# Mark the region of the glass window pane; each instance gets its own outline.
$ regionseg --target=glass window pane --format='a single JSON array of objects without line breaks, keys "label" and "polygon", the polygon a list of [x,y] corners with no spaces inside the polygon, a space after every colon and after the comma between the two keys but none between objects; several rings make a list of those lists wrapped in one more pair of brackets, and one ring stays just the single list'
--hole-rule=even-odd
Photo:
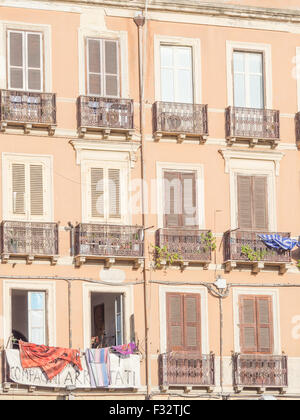
[{"label": "glass window pane", "polygon": [[23,89],[23,70],[18,68],[11,68],[10,71],[10,87],[13,89]]},{"label": "glass window pane", "polygon": [[22,67],[23,65],[23,34],[21,33],[15,32],[17,33],[10,33],[10,65],[13,66],[18,66]]},{"label": "glass window pane", "polygon": [[245,53],[241,52],[234,52],[233,58],[234,66],[234,72],[244,73],[245,71]]},{"label": "glass window pane", "polygon": [[29,308],[32,310],[44,310],[45,308],[45,293],[43,292],[30,292],[29,295],[29,300],[30,304]]},{"label": "glass window pane", "polygon": [[250,53],[252,54],[248,54],[249,69],[250,73],[257,73],[262,74],[263,66],[262,67],[263,60],[263,56],[261,53],[255,54],[257,53]]},{"label": "glass window pane", "polygon": [[100,75],[90,74],[89,77],[89,95],[100,95],[101,93],[101,77]]},{"label": "glass window pane", "polygon": [[44,312],[42,311],[31,311],[30,315],[31,319],[31,328],[44,328]]},{"label": "glass window pane", "polygon": [[39,34],[28,34],[27,40],[28,44],[28,67],[33,68],[40,68],[41,66],[41,38]]},{"label": "glass window pane", "polygon": [[262,78],[261,76],[251,75],[250,78],[250,107],[255,108],[263,108],[264,104],[263,103],[263,87]]},{"label": "glass window pane", "polygon": [[177,67],[185,67],[190,69],[191,71],[192,69],[192,49],[190,48],[177,47],[173,50],[175,51],[174,58],[176,68]]},{"label": "glass window pane", "polygon": [[183,103],[193,103],[193,97],[192,80],[192,76],[191,71],[187,70],[178,70],[177,73],[177,96],[175,100],[178,102]]},{"label": "glass window pane", "polygon": [[172,67],[173,65],[173,48],[170,46],[161,46],[161,66],[164,67]]},{"label": "glass window pane", "polygon": [[173,70],[169,69],[162,69],[161,74],[161,85],[162,97],[162,101],[169,102],[174,102],[174,74]]},{"label": "glass window pane", "polygon": [[41,89],[41,71],[39,70],[28,70],[28,88],[31,90],[36,90],[40,91]]},{"label": "glass window pane", "polygon": [[35,344],[40,345],[44,345],[44,329],[36,328],[35,328],[31,330],[30,341]]},{"label": "glass window pane", "polygon": [[245,82],[245,78],[243,74],[235,74],[234,79],[234,106],[239,107],[246,107],[246,101]]}]

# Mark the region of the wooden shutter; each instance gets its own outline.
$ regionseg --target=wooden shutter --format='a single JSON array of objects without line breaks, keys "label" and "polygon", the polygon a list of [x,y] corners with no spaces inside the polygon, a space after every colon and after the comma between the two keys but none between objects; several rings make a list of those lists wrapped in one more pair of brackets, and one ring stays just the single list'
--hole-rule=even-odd
[{"label": "wooden shutter", "polygon": [[33,216],[44,216],[44,198],[43,165],[30,165],[30,214]]},{"label": "wooden shutter", "polygon": [[112,40],[104,40],[105,50],[105,95],[108,96],[119,97],[119,66],[118,61],[119,61],[118,57],[119,51],[118,45],[119,45],[118,41]]},{"label": "wooden shutter", "polygon": [[193,227],[193,228],[197,227],[197,213],[196,190],[196,173],[181,173],[182,183],[182,198],[183,216],[182,225],[185,227]]},{"label": "wooden shutter", "polygon": [[189,295],[184,295],[184,319],[185,349],[186,351],[199,352],[201,351],[201,327],[200,302],[200,295],[191,294]]},{"label": "wooden shutter", "polygon": [[91,217],[104,217],[104,172],[103,168],[91,168]]},{"label": "wooden shutter", "polygon": [[102,95],[102,88],[101,90],[102,80],[101,47],[101,40],[93,39],[87,39],[88,49],[88,95],[98,95],[96,96]]},{"label": "wooden shutter", "polygon": [[168,341],[168,351],[184,351],[184,330],[183,307],[183,294],[173,294],[167,293],[167,319]]},{"label": "wooden shutter", "polygon": [[253,218],[254,222],[253,224],[253,228],[259,230],[267,230],[268,228],[267,200],[267,177],[263,176],[254,176],[253,179]]},{"label": "wooden shutter", "polygon": [[42,39],[41,34],[37,33],[27,33],[27,78],[28,78],[27,82],[28,90],[41,91],[42,89],[42,58],[41,54],[42,48]]},{"label": "wooden shutter", "polygon": [[25,73],[24,63],[23,38],[23,32],[8,32],[9,54],[9,88],[12,89],[20,89],[20,90],[24,89],[24,71]]},{"label": "wooden shutter", "polygon": [[257,297],[257,313],[258,345],[258,352],[261,353],[271,354],[273,351],[273,322],[272,305],[272,301],[271,297]]},{"label": "wooden shutter", "polygon": [[12,202],[12,208],[13,214],[18,215],[25,215],[25,193],[26,189],[25,178],[25,165],[21,164],[13,163],[12,166],[12,195],[13,193]]},{"label": "wooden shutter", "polygon": [[240,296],[240,330],[241,350],[243,354],[271,354],[273,351],[273,326],[272,303],[272,298],[263,296]]},{"label": "wooden shutter", "polygon": [[165,223],[165,227],[168,228],[174,227],[178,227],[182,226],[182,195],[181,174],[177,172],[164,172],[165,197],[164,201],[165,203],[164,215]]},{"label": "wooden shutter", "polygon": [[257,353],[257,336],[256,313],[256,302],[255,297],[249,296],[240,296],[240,327],[241,345],[242,353],[246,354]]},{"label": "wooden shutter", "polygon": [[241,229],[252,229],[253,225],[252,216],[252,180],[250,176],[245,176],[237,175],[238,201],[238,227]]},{"label": "wooden shutter", "polygon": [[121,204],[120,199],[121,201],[120,192],[120,170],[118,169],[109,169],[108,171],[109,187],[109,217],[112,218],[120,218],[121,216]]}]

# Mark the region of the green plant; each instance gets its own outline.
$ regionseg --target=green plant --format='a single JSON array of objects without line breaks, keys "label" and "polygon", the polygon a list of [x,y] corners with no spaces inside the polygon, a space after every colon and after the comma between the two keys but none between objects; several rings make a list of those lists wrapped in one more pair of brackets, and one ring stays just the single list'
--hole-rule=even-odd
[{"label": "green plant", "polygon": [[210,231],[205,234],[201,234],[202,243],[204,244],[204,251],[207,252],[208,250],[215,251],[216,249],[216,239]]},{"label": "green plant", "polygon": [[241,253],[246,256],[249,260],[250,261],[260,261],[267,255],[267,251],[265,250],[260,250],[256,251],[252,249],[249,245],[242,245],[241,249]]},{"label": "green plant", "polygon": [[155,245],[154,250],[154,255],[155,267],[157,268],[161,268],[164,262],[166,266],[167,265],[171,265],[175,263],[175,262],[179,262],[182,261],[182,257],[177,253],[173,253],[169,252],[167,246],[160,247]]},{"label": "green plant", "polygon": [[298,260],[297,263],[297,267],[300,268],[300,260]]}]

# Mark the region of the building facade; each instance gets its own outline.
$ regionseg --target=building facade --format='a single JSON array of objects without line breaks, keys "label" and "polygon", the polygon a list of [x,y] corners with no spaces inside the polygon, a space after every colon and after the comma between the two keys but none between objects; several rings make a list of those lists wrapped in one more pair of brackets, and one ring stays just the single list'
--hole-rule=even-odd
[{"label": "building facade", "polygon": [[[133,1],[95,0],[85,1],[1,0],[0,5],[0,84],[1,220],[0,311],[1,379],[0,398],[59,399],[72,396],[77,399],[238,399],[272,395],[279,399],[300,398],[300,254],[296,244],[300,231],[297,212],[300,205],[299,171],[300,111],[300,5],[298,0],[207,1]],[[19,339],[46,346],[79,349],[83,355],[96,339],[101,348],[135,342],[139,350],[107,388],[90,389],[88,377],[73,378],[72,372],[53,384],[24,372],[17,360]]]}]

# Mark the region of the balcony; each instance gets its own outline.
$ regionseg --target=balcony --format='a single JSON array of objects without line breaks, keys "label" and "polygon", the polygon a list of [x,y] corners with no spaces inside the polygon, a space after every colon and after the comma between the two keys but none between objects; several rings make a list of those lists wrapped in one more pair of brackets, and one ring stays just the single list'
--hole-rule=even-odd
[{"label": "balcony", "polygon": [[132,261],[136,269],[143,265],[144,260],[143,231],[142,227],[134,226],[104,225],[97,224],[78,224],[75,229],[75,263],[78,268],[88,260],[105,260],[105,268],[110,268],[117,260],[122,261]]},{"label": "balcony", "polygon": [[43,223],[27,222],[3,221],[1,225],[1,246],[2,262],[7,263],[11,257],[18,258],[26,258],[28,265],[32,263],[34,259],[43,259],[47,258],[51,260],[52,264],[56,264],[58,257],[58,235],[59,225],[56,223]]},{"label": "balcony", "polygon": [[228,107],[226,110],[226,138],[229,145],[231,145],[238,141],[249,142],[250,146],[252,147],[258,144],[270,144],[273,149],[278,146],[280,139],[280,112],[276,110],[256,109],[252,108]]},{"label": "balcony", "polygon": [[180,103],[160,102],[156,102],[153,106],[153,124],[155,141],[159,141],[163,136],[172,137],[176,137],[179,144],[187,138],[192,139],[197,139],[204,144],[208,136],[208,122],[207,105],[197,105]]},{"label": "balcony", "polygon": [[[183,268],[191,263],[204,265],[204,269],[208,269],[209,264],[212,258],[211,251],[212,244],[211,241],[211,232],[207,230],[202,230],[174,228],[170,229],[159,229],[156,233],[156,246],[160,248],[166,247],[168,254],[178,254],[180,259],[178,262]],[[160,265],[164,266],[167,264],[167,260],[163,260]]]},{"label": "balcony", "polygon": [[166,353],[159,356],[159,376],[161,389],[162,388],[166,393],[170,387],[179,388],[185,388],[186,393],[194,387],[197,388],[201,387],[206,388],[210,393],[215,385],[215,356],[212,352],[210,355],[204,355],[192,353]]},{"label": "balcony", "polygon": [[288,386],[288,361],[287,356],[257,355],[245,355],[235,354],[233,357],[233,367],[234,385],[236,392],[240,392],[245,388],[253,388],[258,390],[258,392],[262,393],[267,389],[279,389],[281,393],[285,392]]},{"label": "balcony", "polygon": [[134,106],[132,100],[125,99],[103,98],[97,97],[79,96],[77,104],[77,114],[79,135],[83,138],[87,132],[95,133],[100,132],[105,140],[109,140],[112,133],[125,135],[127,140],[131,140],[134,133]]},{"label": "balcony", "polygon": [[299,150],[300,150],[300,112],[298,112],[295,117],[295,123],[296,139],[296,143]]},{"label": "balcony", "polygon": [[[262,232],[248,231],[234,230],[232,231],[227,231],[224,235],[224,254],[226,270],[228,272],[237,267],[238,263],[240,265],[252,266],[252,273],[258,273],[259,271],[267,266],[275,266],[279,268],[280,274],[284,274],[287,270],[288,267],[291,262],[291,251],[278,250],[267,247],[264,242],[260,239],[258,235],[263,234],[273,234],[270,232]],[[286,237],[290,237],[290,233],[277,233],[281,236]]]},{"label": "balcony", "polygon": [[8,127],[22,127],[25,134],[29,134],[33,128],[40,129],[44,129],[48,130],[49,135],[54,135],[56,127],[56,95],[49,93],[39,93],[5,90],[0,90],[0,101],[1,105],[0,114],[0,131],[5,132]]}]

